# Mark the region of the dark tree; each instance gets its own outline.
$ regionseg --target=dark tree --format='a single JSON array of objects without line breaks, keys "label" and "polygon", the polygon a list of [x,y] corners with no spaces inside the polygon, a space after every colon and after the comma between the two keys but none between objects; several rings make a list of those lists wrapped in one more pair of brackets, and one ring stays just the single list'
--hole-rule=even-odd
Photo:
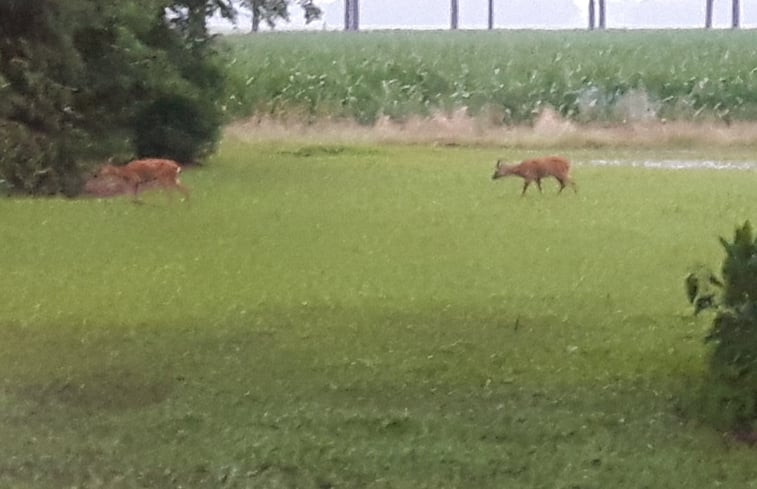
[{"label": "dark tree", "polygon": [[[222,118],[220,98],[224,92],[223,62],[217,55],[212,36],[208,33],[206,18],[217,13],[232,19],[235,12],[229,0],[124,0],[109,2],[98,0],[1,0],[0,5],[0,179],[16,190],[35,194],[78,193],[87,164],[115,156],[157,156],[192,162],[210,151],[217,139]],[[172,146],[145,145],[145,134],[155,134],[151,127],[171,136]],[[153,120],[152,115],[168,106],[172,109],[160,120]],[[183,147],[181,154],[174,152],[179,146]]]},{"label": "dark tree", "polygon": [[261,18],[260,12],[255,6],[254,1],[251,10],[251,32],[256,34],[259,30],[260,22],[260,16]]},{"label": "dark tree", "polygon": [[[265,21],[269,27],[273,28],[280,19],[289,23],[290,17],[289,6],[292,0],[243,0],[243,4],[251,11],[251,32],[258,32],[262,20]],[[296,2],[303,11],[307,23],[320,18],[322,14],[321,9],[311,0],[297,0]]]}]

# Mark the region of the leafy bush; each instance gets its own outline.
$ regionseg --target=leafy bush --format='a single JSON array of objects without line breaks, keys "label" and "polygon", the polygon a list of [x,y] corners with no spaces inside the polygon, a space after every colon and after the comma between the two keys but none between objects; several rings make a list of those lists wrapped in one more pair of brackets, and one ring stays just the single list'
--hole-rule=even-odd
[{"label": "leafy bush", "polygon": [[743,226],[737,228],[732,242],[720,238],[726,254],[722,267],[722,280],[703,270],[690,274],[686,282],[689,299],[697,311],[704,309],[714,309],[715,313],[712,327],[705,340],[712,345],[709,368],[713,381],[706,394],[705,415],[720,427],[735,429],[739,431],[752,431],[757,420],[757,239],[748,220]]},{"label": "leafy bush", "polygon": [[221,121],[221,114],[212,103],[196,101],[182,95],[167,95],[156,100],[137,116],[135,127],[135,145],[139,157],[160,157],[169,158],[182,163],[189,163],[211,151],[217,138]]},{"label": "leafy bush", "polygon": [[63,133],[69,137],[63,142],[35,133],[22,124],[0,121],[0,172],[4,185],[17,191],[47,195],[59,193],[72,196],[78,193],[83,183],[81,168],[71,156],[72,152],[70,148],[76,139],[75,133]]},{"label": "leafy bush", "polygon": [[48,194],[61,192],[75,193],[76,181],[74,155],[67,150],[87,145],[76,128],[76,117],[70,108],[73,102],[75,81],[81,65],[62,27],[64,20],[57,9],[48,2],[23,2],[18,0],[0,3],[0,179],[18,191]]},{"label": "leafy bush", "polygon": [[0,2],[0,179],[15,190],[38,194],[75,194],[80,189],[87,162],[102,160],[115,154],[171,157],[183,161],[191,161],[211,150],[218,136],[221,119],[217,101],[223,92],[224,75],[211,37],[206,28],[206,18],[217,12],[227,16],[233,15],[233,6],[226,0],[128,0],[117,2],[93,0],[40,1],[9,0]]}]

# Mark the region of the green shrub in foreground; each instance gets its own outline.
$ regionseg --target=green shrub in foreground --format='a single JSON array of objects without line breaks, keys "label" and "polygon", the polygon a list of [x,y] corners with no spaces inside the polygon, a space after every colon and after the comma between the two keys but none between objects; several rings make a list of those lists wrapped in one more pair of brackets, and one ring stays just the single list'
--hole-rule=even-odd
[{"label": "green shrub in foreground", "polygon": [[[726,256],[722,266],[722,282],[712,275],[706,277],[702,272],[690,275],[687,279],[689,298],[698,310],[705,308],[714,308],[716,312],[711,330],[705,340],[713,345],[710,357],[711,384],[706,392],[705,415],[719,427],[752,432],[754,423],[757,419],[757,241],[749,221],[737,229],[731,243],[721,237],[721,242],[726,252]],[[707,284],[714,285],[721,291],[716,298]]]}]

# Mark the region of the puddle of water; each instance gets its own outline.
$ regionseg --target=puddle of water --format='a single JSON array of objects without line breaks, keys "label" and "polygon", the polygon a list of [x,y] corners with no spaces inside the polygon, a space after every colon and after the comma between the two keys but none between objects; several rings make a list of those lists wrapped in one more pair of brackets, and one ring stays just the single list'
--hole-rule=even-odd
[{"label": "puddle of water", "polygon": [[679,169],[683,170],[694,169],[734,170],[748,171],[751,170],[757,170],[757,162],[729,162],[706,160],[592,160],[587,163],[593,166],[617,166],[636,167],[658,169]]}]

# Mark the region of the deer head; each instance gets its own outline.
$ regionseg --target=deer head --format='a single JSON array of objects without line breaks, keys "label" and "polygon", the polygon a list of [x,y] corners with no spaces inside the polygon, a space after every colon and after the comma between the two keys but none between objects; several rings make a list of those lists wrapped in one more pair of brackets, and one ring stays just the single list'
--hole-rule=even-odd
[{"label": "deer head", "polygon": [[507,176],[511,174],[511,167],[505,164],[504,164],[503,160],[498,160],[495,167],[495,171],[492,177],[493,180],[499,178]]}]

